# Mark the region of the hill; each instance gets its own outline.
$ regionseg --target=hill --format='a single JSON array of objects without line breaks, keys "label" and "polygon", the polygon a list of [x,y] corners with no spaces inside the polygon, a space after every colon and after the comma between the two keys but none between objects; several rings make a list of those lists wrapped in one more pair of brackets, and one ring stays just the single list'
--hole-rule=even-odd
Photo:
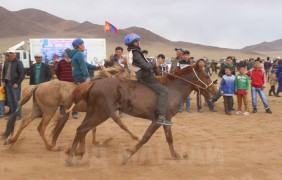
[{"label": "hill", "polygon": [[269,52],[278,51],[282,51],[282,39],[278,39],[280,40],[277,40],[269,42],[263,42],[259,44],[249,46],[242,48],[243,51],[260,52]]},{"label": "hill", "polygon": [[108,54],[112,53],[114,48],[117,46],[122,46],[123,39],[126,34],[133,32],[139,34],[142,38],[142,49],[149,49],[149,55],[154,56],[160,53],[164,54],[168,57],[175,56],[174,47],[182,47],[191,51],[192,55],[197,58],[205,56],[216,59],[230,55],[237,56],[241,58],[247,58],[251,56],[258,56],[259,53],[247,52],[240,50],[228,49],[185,42],[177,42],[171,41],[148,30],[140,27],[131,27],[124,29],[119,29],[118,34],[106,33],[104,31],[104,25],[94,24],[88,21],[80,23],[72,20],[66,20],[43,11],[35,9],[25,9],[18,11],[10,11],[0,6],[0,24],[1,28],[0,35],[1,39],[0,44],[0,51],[4,51],[9,47],[20,41],[32,38],[72,38],[76,37],[91,38],[105,38],[107,43],[107,50]]}]

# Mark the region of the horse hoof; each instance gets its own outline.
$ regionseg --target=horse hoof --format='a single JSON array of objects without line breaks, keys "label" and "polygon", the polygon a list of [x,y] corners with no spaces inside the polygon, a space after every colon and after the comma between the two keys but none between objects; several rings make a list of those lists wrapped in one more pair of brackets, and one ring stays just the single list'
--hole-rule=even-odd
[{"label": "horse hoof", "polygon": [[108,144],[115,138],[109,138],[102,143],[104,146],[110,145]]},{"label": "horse hoof", "polygon": [[69,155],[70,151],[70,148],[66,148],[64,152],[65,152],[66,155]]},{"label": "horse hoof", "polygon": [[49,151],[51,151],[53,147],[54,146],[48,145],[46,145],[46,149]]},{"label": "horse hoof", "polygon": [[62,151],[64,149],[61,147],[57,147],[55,146],[50,149],[50,150],[54,152]]},{"label": "horse hoof", "polygon": [[65,150],[66,158],[65,156],[65,161],[67,166],[72,166],[73,165],[72,162],[73,157],[70,155],[70,148],[68,148]]},{"label": "horse hoof", "polygon": [[184,153],[183,155],[183,159],[188,159],[189,157],[187,153]]},{"label": "horse hoof", "polygon": [[91,143],[95,146],[100,144],[100,142],[99,141],[95,141]]},{"label": "horse hoof", "polygon": [[81,164],[81,160],[75,160],[74,165],[76,166],[80,166]]},{"label": "horse hoof", "polygon": [[128,154],[124,154],[123,156],[122,165],[126,165],[130,157]]},{"label": "horse hoof", "polygon": [[174,156],[173,156],[175,160],[179,160],[184,159],[177,153],[176,152]]},{"label": "horse hoof", "polygon": [[9,140],[7,139],[5,139],[3,144],[6,145],[10,145],[11,144]]},{"label": "horse hoof", "polygon": [[68,166],[72,166],[73,164],[72,165],[72,160],[68,158],[65,160],[66,165]]},{"label": "horse hoof", "polygon": [[96,141],[96,143],[94,145],[98,147],[105,147],[109,145],[109,143],[114,139],[112,138],[108,138],[108,139],[101,143]]}]

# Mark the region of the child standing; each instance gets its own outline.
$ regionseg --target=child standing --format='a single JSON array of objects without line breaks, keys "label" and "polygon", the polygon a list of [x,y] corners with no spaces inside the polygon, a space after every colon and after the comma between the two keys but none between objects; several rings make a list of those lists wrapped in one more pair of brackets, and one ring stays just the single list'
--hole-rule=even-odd
[{"label": "child standing", "polygon": [[252,97],[253,113],[257,113],[257,107],[258,109],[257,102],[257,95],[258,93],[262,101],[265,109],[266,111],[264,112],[271,114],[272,114],[272,111],[271,111],[266,97],[264,91],[265,86],[266,87],[265,82],[266,84],[266,77],[264,69],[262,69],[260,63],[259,59],[257,59],[254,64],[254,68],[250,70],[246,73],[251,79],[251,91]]},{"label": "child standing", "polygon": [[224,106],[225,112],[227,115],[231,115],[231,112],[233,104],[233,98],[235,90],[235,77],[232,73],[232,69],[230,68],[226,68],[225,71],[225,75],[222,77],[220,89],[221,94],[224,98]]},{"label": "child standing", "polygon": [[269,77],[269,82],[271,87],[269,91],[269,96],[272,96],[272,91],[274,96],[275,94],[276,96],[275,90],[275,86],[277,83],[277,79],[276,75],[275,70],[271,70],[271,73]]},{"label": "child standing", "polygon": [[[238,109],[239,110],[235,113],[238,115],[242,114],[244,115],[249,115],[247,103],[247,95],[249,87],[249,79],[247,75],[245,73],[245,67],[240,67],[239,69],[239,73],[236,77],[235,82],[235,91],[237,95]],[[245,111],[242,113],[242,100],[244,101]]]},{"label": "child standing", "polygon": [[0,84],[0,117],[4,117],[5,113],[5,88],[3,87],[1,81]]}]

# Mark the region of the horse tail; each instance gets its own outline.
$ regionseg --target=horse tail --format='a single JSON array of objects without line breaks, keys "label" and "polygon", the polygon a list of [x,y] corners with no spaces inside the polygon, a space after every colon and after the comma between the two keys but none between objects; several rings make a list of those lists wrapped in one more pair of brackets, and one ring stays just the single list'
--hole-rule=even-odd
[{"label": "horse tail", "polygon": [[20,100],[17,108],[16,111],[9,115],[8,121],[7,122],[5,132],[1,134],[2,138],[2,139],[6,139],[11,135],[14,130],[16,120],[18,113],[21,109],[23,105],[27,103],[33,95],[33,93],[37,88],[39,86],[35,85],[33,85],[28,87],[23,90],[21,99]]},{"label": "horse tail", "polygon": [[70,99],[66,105],[65,104],[66,111],[62,114],[59,115],[59,117],[57,117],[54,123],[54,127],[55,126],[52,131],[51,135],[53,135],[53,137],[58,137],[63,128],[68,120],[70,114],[77,103],[79,103],[80,100],[85,99],[89,96],[88,95],[90,89],[95,83],[95,81],[91,81],[93,82],[86,82],[79,85],[75,88]]}]

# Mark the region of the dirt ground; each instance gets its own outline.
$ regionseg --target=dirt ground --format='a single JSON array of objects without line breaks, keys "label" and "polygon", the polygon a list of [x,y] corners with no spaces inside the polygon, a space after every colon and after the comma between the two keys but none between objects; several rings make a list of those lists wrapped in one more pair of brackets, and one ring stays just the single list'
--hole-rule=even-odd
[{"label": "dirt ground", "polygon": [[[174,124],[172,128],[175,148],[181,155],[187,154],[189,158],[181,160],[175,160],[171,158],[162,127],[157,131],[149,141],[126,165],[121,165],[123,155],[126,148],[131,147],[136,143],[110,119],[98,127],[97,137],[100,142],[110,138],[114,139],[105,147],[99,147],[91,145],[91,132],[86,136],[87,148],[86,153],[80,166],[68,166],[64,163],[64,151],[56,152],[47,151],[37,131],[40,119],[36,119],[25,129],[17,142],[11,146],[5,146],[1,141],[0,148],[0,179],[13,179],[17,180],[38,179],[66,179],[70,180],[87,179],[180,179],[245,179],[249,180],[256,179],[282,179],[282,138],[281,106],[282,98],[267,96],[273,115],[266,114],[260,99],[258,113],[247,116],[237,115],[228,116],[224,114],[222,98],[216,104],[217,113],[209,112],[205,105],[203,113],[197,112],[195,94],[192,94],[191,107],[192,113],[185,112],[179,113],[173,118]],[[79,120],[70,119],[60,136],[57,144],[62,147],[68,147],[72,142],[76,129],[86,113],[79,113]],[[135,134],[141,137],[149,124],[148,121],[126,115],[122,119]],[[32,103],[30,102],[23,107],[24,116],[28,115]],[[4,132],[6,121],[3,117],[0,121],[0,132]],[[51,130],[51,124],[47,131],[48,138]],[[23,86],[28,86],[26,79]]]}]

